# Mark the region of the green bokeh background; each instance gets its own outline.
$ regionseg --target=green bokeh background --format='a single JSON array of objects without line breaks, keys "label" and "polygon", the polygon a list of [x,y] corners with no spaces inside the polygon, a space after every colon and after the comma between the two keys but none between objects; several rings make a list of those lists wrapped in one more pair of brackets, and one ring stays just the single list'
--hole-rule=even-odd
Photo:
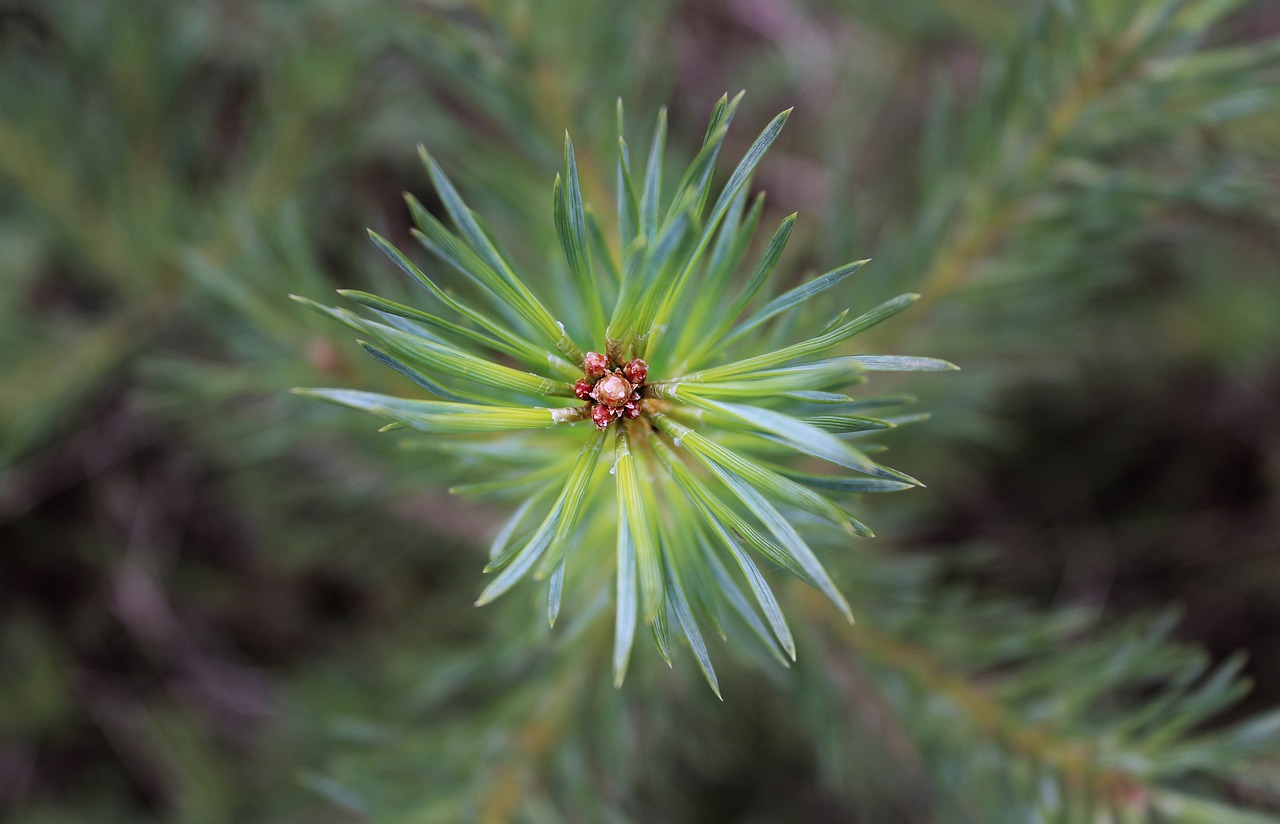
[{"label": "green bokeh background", "polygon": [[[607,821],[616,806],[640,821],[931,821],[929,780],[911,769],[889,770],[873,794],[832,789],[830,754],[789,720],[838,663],[814,653],[815,669],[784,673],[747,658],[728,664],[724,707],[708,699],[687,656],[670,673],[648,660],[618,694],[609,685],[606,625],[567,639],[535,627],[530,595],[475,611],[483,549],[503,506],[449,495],[439,453],[400,448],[363,418],[288,395],[290,386],[340,385],[406,393],[405,385],[361,355],[348,334],[288,301],[289,292],[326,300],[336,287],[420,299],[366,241],[365,226],[407,245],[406,188],[432,204],[415,145],[428,145],[534,281],[558,259],[549,199],[564,129],[572,130],[589,202],[609,213],[615,99],[625,100],[637,146],[660,104],[669,105],[673,154],[691,157],[710,107],[723,91],[748,90],[725,154],[734,157],[777,110],[797,109],[753,183],[769,193],[765,225],[797,209],[801,218],[783,266],[791,281],[857,257],[875,260],[839,297],[857,307],[909,288],[926,298],[867,343],[877,350],[937,356],[962,364],[962,374],[884,380],[879,387],[916,393],[934,420],[892,436],[895,463],[930,487],[859,503],[887,557],[945,559],[945,578],[1044,607],[1083,605],[1116,617],[1181,606],[1177,635],[1221,657],[1244,648],[1256,687],[1239,714],[1280,700],[1280,232],[1280,11],[1266,0],[1243,4],[1185,38],[1238,56],[1179,75],[1176,47],[1126,63],[1129,40],[1036,27],[1034,4],[995,0],[744,0],[683,3],[129,0],[9,2],[0,3],[0,811],[18,822],[266,822],[504,820],[497,799],[544,763],[594,776],[580,753],[633,761],[569,787],[595,787],[591,803],[563,790],[558,814],[528,803],[515,820]],[[528,719],[562,712],[555,697],[575,678],[592,718],[542,741]],[[491,788],[478,808],[432,806],[471,781]],[[513,726],[536,754],[495,767]],[[836,575],[866,588],[853,561],[831,559]],[[892,731],[864,719],[860,733],[894,743]]]}]

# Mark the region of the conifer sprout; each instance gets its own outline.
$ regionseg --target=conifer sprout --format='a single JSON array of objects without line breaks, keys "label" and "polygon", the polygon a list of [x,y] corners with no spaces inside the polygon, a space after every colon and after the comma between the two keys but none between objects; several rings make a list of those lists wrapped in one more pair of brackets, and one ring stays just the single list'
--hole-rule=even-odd
[{"label": "conifer sprout", "polygon": [[[515,513],[499,530],[485,571],[493,576],[476,601],[485,605],[529,577],[548,580],[547,617],[554,625],[571,565],[574,585],[596,593],[612,587],[615,609],[614,683],[623,682],[638,620],[650,626],[661,656],[670,664],[669,627],[677,627],[717,696],[720,688],[701,632],[708,626],[723,636],[730,625],[755,633],[785,663],[797,656],[791,632],[762,569],[780,568],[819,590],[851,622],[853,612],[800,532],[827,527],[854,539],[872,532],[830,495],[836,490],[893,491],[921,485],[910,476],[874,461],[862,438],[921,416],[867,418],[865,400],[844,393],[872,371],[937,371],[957,368],[938,358],[849,355],[841,350],[857,335],[909,307],[919,296],[905,293],[848,320],[843,306],[820,309],[834,319],[797,314],[834,299],[830,291],[868,261],[853,262],[763,299],[796,220],[787,216],[750,265],[747,254],[762,213],[763,196],[747,197],[752,174],[788,119],[788,110],[768,123],[712,199],[713,169],[742,94],[715,103],[703,144],[670,197],[662,197],[666,113],[660,113],[644,170],[633,169],[618,103],[616,237],[607,240],[584,201],[573,145],[566,134],[563,171],[553,186],[553,215],[565,262],[553,294],[568,297],[560,306],[535,293],[431,156],[421,155],[453,227],[449,229],[409,195],[416,239],[445,267],[424,270],[376,233],[372,241],[453,315],[450,319],[362,293],[344,292],[373,312],[370,317],[297,299],[356,330],[366,351],[434,397],[418,400],[343,389],[303,389],[299,393],[379,415],[394,428],[450,437],[450,451],[484,467],[499,451],[504,457],[477,488],[515,503]],[[610,559],[594,536],[615,534],[616,558]],[[449,292],[444,278],[465,285],[466,298]]]}]

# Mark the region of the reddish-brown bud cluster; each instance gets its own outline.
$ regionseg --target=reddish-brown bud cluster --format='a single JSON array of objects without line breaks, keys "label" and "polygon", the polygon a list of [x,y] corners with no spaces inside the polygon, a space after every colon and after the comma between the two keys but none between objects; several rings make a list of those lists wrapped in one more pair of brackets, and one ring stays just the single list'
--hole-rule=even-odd
[{"label": "reddish-brown bud cluster", "polygon": [[574,393],[579,398],[593,403],[590,409],[590,417],[600,430],[605,429],[612,420],[639,417],[640,411],[641,389],[647,377],[647,364],[641,358],[634,359],[623,365],[613,366],[605,355],[595,352],[585,354],[583,367],[586,377],[575,384]]}]

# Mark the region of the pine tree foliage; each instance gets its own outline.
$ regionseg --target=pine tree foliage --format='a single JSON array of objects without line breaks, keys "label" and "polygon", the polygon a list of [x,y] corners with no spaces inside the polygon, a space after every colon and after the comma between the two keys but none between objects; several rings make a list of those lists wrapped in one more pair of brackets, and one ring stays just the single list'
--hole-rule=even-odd
[{"label": "pine tree foliage", "polygon": [[[1280,754],[1280,715],[1272,713],[1205,729],[1204,723],[1236,702],[1247,688],[1238,675],[1239,659],[1213,666],[1203,654],[1171,640],[1172,613],[1108,623],[1086,609],[1043,611],[957,588],[937,563],[857,552],[858,571],[849,593],[875,617],[852,625],[831,620],[821,600],[803,595],[796,640],[807,653],[782,677],[767,660],[733,663],[733,690],[721,709],[726,727],[758,725],[760,712],[811,740],[822,755],[825,790],[877,821],[1216,822],[1247,824],[1275,821],[1276,759]],[[506,637],[496,649],[439,651],[438,670],[421,682],[403,684],[399,720],[382,725],[343,724],[339,734],[352,745],[327,774],[309,778],[317,791],[376,820],[601,820],[696,819],[698,786],[679,766],[717,762],[727,754],[679,730],[699,703],[694,685],[642,666],[637,687],[610,695],[590,687],[593,639],[609,626],[605,605],[576,619],[562,636]],[[813,813],[760,800],[758,815],[805,818]],[[476,689],[501,695],[497,705],[470,705],[467,694]],[[403,768],[426,777],[430,789],[408,786],[395,777]],[[550,660],[537,650],[538,638],[556,648]]]},{"label": "pine tree foliage", "polygon": [[[1080,609],[1049,612],[957,587],[931,563],[862,552],[848,564],[846,594],[860,607],[858,624],[824,626],[821,612],[806,612],[795,642],[822,652],[799,659],[797,681],[769,681],[768,699],[793,707],[821,753],[835,792],[850,791],[854,808],[880,812],[886,820],[1095,822],[1259,822],[1280,820],[1280,721],[1272,713],[1224,725],[1216,720],[1248,691],[1237,659],[1216,665],[1171,638],[1172,614],[1114,622]],[[887,275],[926,289],[1043,287],[1047,279],[1075,275],[1069,292],[1083,302],[1108,273],[1087,265],[1140,243],[1159,216],[1187,208],[1270,215],[1273,189],[1258,174],[1276,109],[1274,44],[1214,48],[1202,33],[1239,3],[1046,4],[1008,52],[988,65],[976,99],[939,102],[927,130],[919,176],[921,210],[892,248]],[[454,793],[438,795],[447,814],[502,820],[558,820],[581,813],[590,821],[692,816],[690,799],[675,792],[661,802],[643,792],[645,781],[679,781],[622,768],[593,771],[588,765],[682,758],[668,751],[634,751],[613,732],[618,716],[667,729],[679,727],[680,710],[626,693],[605,709],[558,696],[581,687],[581,670],[547,672],[545,686],[511,698],[525,713],[498,732],[515,748],[532,739],[543,746],[547,717],[564,725],[560,759],[534,771],[512,764],[521,791],[518,797],[492,793],[506,770],[457,780]],[[392,816],[401,802],[369,767],[384,762],[374,747],[337,764],[329,791],[369,789],[346,797],[371,814]],[[704,757],[697,742],[676,738],[686,764]],[[384,729],[378,744],[398,748],[401,736]],[[519,766],[546,750],[520,750]],[[1228,151],[1223,143],[1252,145],[1255,151]],[[927,800],[914,794],[921,781],[932,789]],[[1167,111],[1179,118],[1177,129],[1160,119]]]},{"label": "pine tree foliage", "polygon": [[[444,294],[523,334],[515,342],[441,306],[345,228],[366,220],[407,251],[398,212],[377,219],[379,180],[411,180],[413,143],[425,141],[492,236],[511,242],[511,267],[589,350],[600,320],[574,280],[628,251],[611,243],[618,94],[638,113],[671,100],[670,153],[696,154],[701,136],[684,124],[707,104],[702,74],[781,107],[809,89],[835,89],[799,113],[754,180],[790,202],[809,168],[820,169],[830,207],[805,208],[779,272],[870,253],[877,261],[818,296],[743,332],[730,351],[753,356],[760,332],[780,330],[770,349],[819,333],[838,305],[868,308],[903,290],[925,295],[912,313],[865,336],[870,350],[942,352],[967,367],[952,380],[908,378],[938,418],[915,433],[888,433],[897,463],[943,487],[974,435],[955,427],[998,387],[1068,366],[1146,371],[1188,352],[1247,378],[1277,351],[1275,266],[1250,235],[1276,235],[1280,60],[1274,35],[1241,36],[1240,19],[1267,20],[1266,0],[1054,0],[1024,5],[990,0],[731,4],[325,3],[110,2],[15,2],[0,10],[0,490],[4,559],[96,575],[51,612],[30,606],[22,565],[3,606],[0,792],[22,821],[473,821],[834,820],[913,822],[1263,822],[1280,820],[1276,717],[1238,703],[1248,679],[1176,640],[1170,615],[1126,618],[1001,599],[945,546],[909,555],[890,545],[936,493],[852,499],[854,476],[791,464],[783,444],[764,459],[786,479],[873,517],[881,538],[857,541],[785,500],[774,505],[807,543],[859,620],[849,626],[820,592],[762,562],[799,654],[785,670],[744,618],[725,621],[730,644],[695,610],[725,701],[712,699],[674,609],[665,623],[674,670],[634,654],[622,689],[607,688],[615,641],[615,533],[582,531],[567,569],[565,607],[554,631],[538,619],[546,591],[523,585],[484,609],[473,609],[477,564],[504,517],[529,499],[511,481],[531,469],[528,492],[570,471],[579,453],[484,450],[480,436],[446,433],[394,451],[357,416],[287,396],[289,385],[340,385],[380,395],[407,395],[401,373],[363,366],[348,329],[281,300],[289,292],[318,296],[341,281],[363,314],[341,315],[434,342],[432,358],[462,370],[480,350],[489,364],[574,384],[573,370],[529,361],[537,348],[578,366],[521,315],[491,304],[446,267]],[[154,516],[173,475],[136,471],[134,461],[177,443],[180,461],[208,479],[183,505],[219,524],[215,542]],[[1180,291],[1140,304],[1116,299],[1153,245],[1176,259]],[[190,673],[214,673],[238,701],[271,679],[278,716],[217,716]],[[690,33],[739,26],[745,8],[786,12],[750,34],[767,46],[693,54]],[[326,624],[275,587],[290,579],[329,581],[358,605]],[[113,596],[141,582],[175,624],[128,625]],[[766,225],[742,261],[756,263],[781,217],[745,201],[724,216]],[[677,455],[738,514],[748,511],[683,439]],[[813,75],[795,38],[837,44],[830,77]],[[878,432],[819,410],[821,431],[858,446]],[[443,373],[431,381],[469,405],[499,389]],[[571,125],[584,206],[579,224],[559,139]],[[262,571],[249,586],[222,553],[238,534]],[[76,757],[74,794],[42,767],[69,747]],[[535,529],[561,487],[525,508],[515,531]],[[226,616],[283,638],[280,648],[226,630]],[[649,140],[629,131],[637,203]],[[152,645],[154,625],[191,629],[174,648]],[[77,494],[99,507],[98,524],[66,517]],[[421,492],[453,481],[461,493],[449,510]],[[761,439],[715,426],[713,437],[732,449]],[[698,348],[719,335],[692,334],[657,344]],[[225,732],[269,729],[262,739],[228,746]],[[574,572],[593,550],[601,561],[596,579]],[[560,166],[560,192],[547,204],[549,170]],[[422,206],[443,225],[451,219],[424,193]],[[614,489],[605,459],[592,488]],[[363,331],[374,358],[395,353]],[[664,162],[663,192],[681,180]],[[586,421],[562,433],[586,441]],[[980,438],[1003,436],[988,418]]]},{"label": "pine tree foliage", "polygon": [[[1270,821],[1278,799],[1273,771],[1280,723],[1272,714],[1205,731],[1206,724],[1237,701],[1245,689],[1235,660],[1213,668],[1202,655],[1169,640],[1173,619],[1168,615],[1113,624],[1079,609],[1047,613],[945,584],[927,564],[859,552],[848,594],[869,613],[856,624],[819,630],[820,612],[796,636],[822,649],[816,665],[800,660],[799,682],[778,684],[769,698],[798,708],[805,728],[837,767],[832,781],[860,789],[860,805],[895,811],[887,820],[996,821]],[[1049,275],[1043,266],[1070,267],[1070,249],[1124,248],[1158,211],[1193,204],[1225,210],[1267,208],[1263,192],[1249,178],[1247,155],[1185,161],[1186,144],[1170,146],[1173,168],[1190,169],[1195,176],[1179,182],[1159,173],[1162,157],[1135,157],[1129,185],[1114,190],[1115,175],[1090,174],[1089,166],[1145,142],[1156,116],[1140,107],[1169,104],[1170,77],[1179,77],[1177,108],[1192,116],[1250,123],[1274,108],[1265,84],[1236,75],[1216,87],[1204,68],[1224,58],[1264,78],[1273,68],[1268,45],[1234,50],[1231,58],[1200,47],[1200,33],[1227,5],[1047,6],[1006,58],[991,64],[977,101],[940,106],[930,126],[921,176],[922,213],[890,273],[924,272],[921,282],[947,289],[979,276],[1005,287],[1013,274],[1032,283]],[[569,755],[533,773],[516,765],[520,797],[491,793],[505,770],[459,783],[441,815],[491,815],[497,820],[555,820],[578,813],[560,799],[591,799],[585,817],[620,821],[654,814],[653,798],[640,805],[624,770],[592,773],[586,765],[635,758],[601,721],[562,694],[582,687],[579,672],[547,674],[548,684],[515,698],[542,735],[546,718],[563,721]],[[390,814],[399,804],[379,794],[388,788],[363,770],[381,756],[353,753],[336,772],[370,793],[348,799],[374,813]],[[924,775],[936,794],[924,802],[895,787],[893,772]],[[650,724],[679,713],[627,695],[620,700]],[[513,747],[531,738],[529,728],[518,720],[505,727]],[[677,793],[663,813],[676,818],[690,813]],[[908,750],[871,742],[868,730],[883,741],[906,740]],[[1254,83],[1258,86],[1234,108],[1226,102]],[[398,735],[384,730],[380,743],[397,748]],[[629,711],[611,703],[604,712],[626,718]],[[888,733],[880,711],[887,705],[893,717]]]},{"label": "pine tree foliage", "polygon": [[1054,329],[1041,324],[1067,310],[1076,323],[1089,323],[1087,301],[1129,274],[1119,266],[1130,249],[1175,235],[1190,213],[1273,221],[1277,217],[1274,174],[1268,170],[1277,150],[1273,129],[1280,115],[1280,55],[1273,41],[1226,45],[1212,42],[1212,31],[1245,5],[1241,2],[1083,1],[1041,4],[1004,53],[987,62],[970,93],[943,75],[936,79],[937,92],[919,142],[916,198],[910,216],[892,232],[882,273],[940,303],[955,291],[971,297],[964,305],[992,317],[971,345],[991,352],[1032,326],[1055,340]]},{"label": "pine tree foliage", "polygon": [[[703,145],[669,199],[661,194],[667,120],[660,112],[643,172],[633,168],[618,103],[618,260],[583,197],[573,145],[566,135],[563,173],[553,187],[553,212],[567,270],[553,292],[572,296],[573,312],[553,312],[531,290],[434,160],[421,152],[455,233],[408,196],[419,243],[464,279],[498,317],[458,298],[375,232],[370,236],[395,264],[468,325],[362,292],[344,293],[380,316],[381,322],[302,300],[376,342],[360,342],[365,351],[438,399],[418,400],[343,389],[298,390],[307,395],[368,412],[431,436],[504,432],[454,447],[525,456],[517,473],[467,486],[471,492],[514,493],[520,504],[494,540],[486,572],[496,573],[476,603],[490,603],[530,574],[549,579],[546,612],[551,625],[559,615],[571,555],[582,555],[609,529],[616,534],[614,681],[621,686],[640,617],[668,663],[673,629],[686,639],[713,691],[721,692],[700,626],[720,629],[732,618],[744,621],[771,649],[796,659],[793,637],[775,595],[748,551],[820,589],[851,622],[852,612],[821,563],[779,506],[814,515],[849,535],[871,536],[868,528],[820,490],[893,491],[919,482],[870,458],[857,439],[914,418],[858,414],[896,404],[898,399],[854,398],[844,392],[871,372],[955,369],[935,358],[825,354],[908,307],[918,296],[903,294],[849,320],[847,308],[826,322],[819,333],[770,350],[759,343],[779,339],[792,312],[855,273],[866,260],[842,266],[764,301],[757,299],[781,258],[796,216],[785,218],[754,265],[743,263],[762,211],[762,196],[747,210],[749,179],[791,112],[779,114],[761,132],[712,201],[715,162],[742,97],[722,97],[711,113]],[[789,450],[859,474],[853,477],[797,473],[780,464]],[[597,576],[608,568],[595,552],[574,563]],[[598,477],[606,464],[614,478],[603,486]],[[498,362],[502,355],[523,363],[524,370]]]}]

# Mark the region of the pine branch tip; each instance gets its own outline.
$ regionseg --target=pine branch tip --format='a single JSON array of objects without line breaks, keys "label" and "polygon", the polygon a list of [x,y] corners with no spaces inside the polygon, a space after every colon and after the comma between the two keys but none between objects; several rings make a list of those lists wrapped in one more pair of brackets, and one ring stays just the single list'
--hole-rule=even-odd
[{"label": "pine branch tip", "polygon": [[[438,286],[372,227],[366,227],[367,236],[401,269],[426,284],[463,318],[457,322],[406,309],[358,289],[334,289],[342,298],[412,322],[375,323],[375,315],[335,301],[333,307],[291,293],[290,298],[355,328],[358,346],[391,365],[406,357],[401,373],[432,394],[431,398],[387,397],[359,391],[294,387],[290,393],[362,409],[395,422],[378,431],[410,428],[427,433],[513,433],[522,438],[552,424],[586,421],[589,435],[602,438],[613,420],[624,437],[631,424],[620,415],[646,415],[635,423],[655,425],[658,414],[687,407],[694,432],[705,424],[710,431],[682,442],[653,437],[659,464],[692,462],[701,436],[710,455],[717,429],[738,431],[738,417],[753,408],[770,417],[744,434],[744,457],[733,456],[732,489],[750,506],[750,488],[771,491],[834,527],[857,536],[876,536],[852,514],[842,515],[845,507],[809,490],[885,491],[926,485],[910,476],[879,465],[835,436],[856,429],[897,428],[898,422],[880,425],[859,414],[843,417],[814,415],[814,404],[853,403],[824,380],[849,377],[843,362],[827,366],[811,359],[835,344],[921,299],[920,293],[906,293],[863,316],[846,322],[847,310],[818,331],[816,337],[723,364],[722,352],[739,340],[727,329],[698,341],[698,324],[690,323],[686,340],[668,335],[682,319],[680,299],[693,293],[703,257],[734,267],[750,250],[764,209],[765,191],[750,191],[759,158],[775,140],[796,107],[785,108],[757,136],[707,218],[707,205],[719,152],[745,91],[719,97],[702,150],[686,175],[689,179],[665,199],[659,183],[670,109],[658,107],[642,199],[638,178],[632,178],[638,160],[628,155],[622,97],[616,98],[619,191],[616,205],[620,214],[616,246],[583,198],[582,167],[577,166],[570,130],[564,129],[564,165],[554,172],[552,216],[583,306],[592,300],[591,280],[599,250],[609,262],[621,309],[581,324],[605,354],[612,383],[625,383],[627,404],[612,403],[613,395],[597,384],[603,377],[586,368],[586,356],[558,318],[573,322],[572,306],[543,304],[502,249],[490,226],[463,201],[443,168],[423,143],[416,144],[446,214],[425,207],[411,191],[402,192],[412,218],[408,235],[492,295],[483,296],[498,307],[473,309],[445,284]],[[487,579],[473,606],[486,607],[522,581],[551,579],[555,591],[543,603],[548,626],[555,629],[565,569],[539,571],[548,556],[563,558],[565,537],[598,505],[591,492],[603,450],[598,444],[584,449],[573,470],[548,465],[548,483],[553,472],[566,477],[565,486],[540,527],[519,547],[511,539],[546,501],[532,494],[504,528],[484,569]],[[615,640],[612,681],[621,690],[636,623],[653,629],[660,657],[674,670],[674,656],[663,604],[647,611],[655,584],[645,577],[618,610],[634,625]],[[771,657],[789,668],[798,660],[797,645],[774,594],[759,576],[747,578],[767,620],[752,624]],[[870,258],[855,261],[814,279],[818,284],[785,292],[739,324],[746,332],[871,262]],[[775,448],[766,442],[778,440],[793,451],[825,458],[877,480],[812,474],[790,466],[771,469]],[[798,211],[785,217],[744,289],[743,310],[751,304],[783,254]],[[856,622],[849,602],[813,558],[786,567],[804,581],[812,581],[852,626]],[[890,356],[855,356],[848,363],[867,362],[865,371],[959,371],[947,360]],[[695,621],[688,637],[699,666],[717,700],[725,701]],[[450,495],[502,492],[511,486],[504,478],[445,486]],[[438,373],[486,385],[482,394],[455,386],[450,379],[435,383]],[[714,300],[691,305],[689,315],[698,320],[714,316]],[[755,398],[757,392],[787,404],[780,412],[742,398]],[[713,522],[736,506],[730,501],[708,504]],[[673,371],[694,377],[677,397]],[[674,614],[688,630],[688,604],[677,604]],[[430,318],[432,330],[418,333],[414,318]],[[555,401],[561,395],[584,401],[573,408]],[[730,637],[713,616],[714,631],[726,643]],[[775,320],[768,328],[781,334],[792,330]],[[676,499],[700,502],[688,488]],[[889,398],[865,404],[870,409],[896,400]],[[724,526],[727,542],[734,541],[732,523]],[[704,584],[713,592],[723,584],[717,579]],[[430,204],[432,188],[417,187]],[[435,325],[459,340],[435,335]],[[659,602],[664,570],[657,570]],[[638,379],[628,379],[635,359]],[[768,536],[753,536],[758,549]],[[647,467],[653,456],[636,456]],[[725,284],[737,270],[726,268]]]}]

